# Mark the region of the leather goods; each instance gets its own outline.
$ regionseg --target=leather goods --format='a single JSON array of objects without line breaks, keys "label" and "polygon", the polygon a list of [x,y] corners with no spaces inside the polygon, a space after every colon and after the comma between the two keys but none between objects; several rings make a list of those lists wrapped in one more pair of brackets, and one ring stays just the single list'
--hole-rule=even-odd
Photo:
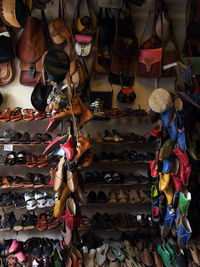
[{"label": "leather goods", "polygon": [[67,43],[69,49],[70,59],[72,58],[72,48],[74,44],[73,43],[73,36],[71,27],[70,23],[71,23],[68,17],[66,4],[68,3],[66,1],[65,4],[63,0],[59,0],[58,11],[58,17],[51,22],[48,26],[49,32],[51,39],[54,44],[63,46],[64,45]]},{"label": "leather goods", "polygon": [[139,52],[138,63],[137,70],[137,74],[139,77],[152,78],[157,78],[161,76],[162,54],[162,48],[158,48],[154,49],[140,49]]},{"label": "leather goods", "polygon": [[123,1],[121,0],[97,0],[97,5],[101,8],[106,8],[117,9],[121,9],[123,4]]},{"label": "leather goods", "polygon": [[122,87],[120,91],[117,96],[117,100],[122,103],[130,103],[134,101],[136,97],[135,93],[133,89],[134,88]]},{"label": "leather goods", "polygon": [[44,59],[44,66],[45,70],[47,73],[48,77],[51,81],[58,82],[62,82],[65,78],[66,74],[68,71],[70,66],[70,62],[69,57],[65,51],[60,49],[55,48],[50,50],[49,50]]},{"label": "leather goods", "polygon": [[7,84],[12,81],[13,77],[12,66],[11,67],[11,62],[7,62],[3,63],[0,63],[0,85],[4,85]]},{"label": "leather goods", "polygon": [[[109,79],[112,83],[116,83],[121,85],[132,86],[134,80],[133,78],[135,74],[135,59],[137,55],[138,49],[138,43],[136,35],[134,33],[134,27],[129,10],[118,12],[116,20],[116,27],[114,40],[113,45],[113,52],[111,62],[110,73],[110,77]],[[133,79],[126,79],[130,82],[128,85],[124,83],[124,76]],[[112,79],[111,74],[118,75],[120,79]]]},{"label": "leather goods", "polygon": [[30,16],[29,16],[26,21],[23,31],[19,39],[17,46],[17,55],[20,60],[21,75],[20,76],[20,83],[31,86],[36,85],[39,80],[40,80],[42,67],[42,58],[45,48],[45,41],[43,29],[41,22],[37,18]]},{"label": "leather goods", "polygon": [[1,17],[6,25],[10,27],[19,28],[20,28],[23,26],[24,26],[29,10],[28,6],[25,5],[22,0],[12,0],[6,1],[8,0],[2,0],[0,4],[0,7]]}]

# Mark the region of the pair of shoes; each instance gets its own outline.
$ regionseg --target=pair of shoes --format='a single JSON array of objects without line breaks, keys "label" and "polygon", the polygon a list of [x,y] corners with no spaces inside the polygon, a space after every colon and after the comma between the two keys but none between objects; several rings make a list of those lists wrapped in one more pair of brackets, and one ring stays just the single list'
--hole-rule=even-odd
[{"label": "pair of shoes", "polygon": [[27,161],[26,162],[26,166],[29,167],[36,167],[36,166],[40,168],[44,167],[48,165],[48,162],[47,157],[41,154],[41,155],[38,156],[34,155],[30,155]]},{"label": "pair of shoes", "polygon": [[37,173],[32,173],[30,172],[26,174],[25,175],[23,178],[23,187],[32,187],[37,188],[42,187],[46,185],[48,185],[49,181],[49,176],[44,176],[43,174]]},{"label": "pair of shoes", "polygon": [[4,176],[6,177],[1,177],[0,180],[0,188],[19,188],[23,186],[23,178],[18,176],[13,176],[15,177],[9,176]]},{"label": "pair of shoes", "polygon": [[118,172],[110,171],[112,172],[108,172],[104,174],[103,179],[105,183],[110,184],[121,184],[123,183],[123,179],[122,174],[121,176]]},{"label": "pair of shoes", "polygon": [[[10,261],[11,263],[12,261],[12,263],[16,261],[16,265],[14,266],[17,266],[17,260],[18,262],[18,263],[23,264],[25,263],[25,256],[23,252],[23,249],[22,242],[19,242],[15,240],[13,240],[11,245],[8,250],[10,255],[8,257],[8,265]],[[13,258],[14,254],[16,258],[16,259]]]},{"label": "pair of shoes", "polygon": [[13,121],[12,122],[18,121],[22,119],[22,115],[21,110],[22,108],[17,107],[12,110],[10,108],[6,108],[5,110],[0,113],[0,121],[3,122]]},{"label": "pair of shoes", "polygon": [[16,221],[16,218],[14,213],[13,211],[4,215],[4,219],[1,223],[0,231],[1,230],[2,231],[8,231],[12,229],[13,229],[13,227]]},{"label": "pair of shoes", "polygon": [[46,118],[47,114],[45,112],[41,112],[37,110],[29,108],[27,109],[23,109],[23,120],[28,121],[30,121],[34,119],[37,120],[41,120]]},{"label": "pair of shoes", "polygon": [[36,224],[37,218],[37,217],[34,212],[32,212],[28,211],[26,214],[22,214],[18,220],[17,219],[13,226],[13,229],[18,232],[18,231],[25,230],[30,230],[34,229]]},{"label": "pair of shoes", "polygon": [[104,203],[108,201],[108,199],[106,195],[103,191],[99,191],[97,195],[95,191],[90,191],[87,196],[87,202],[90,203]]},{"label": "pair of shoes", "polygon": [[24,198],[26,205],[26,209],[28,210],[32,210],[38,207],[39,208],[51,207],[54,206],[55,202],[55,197],[53,197],[47,193],[46,192],[42,193],[38,191],[32,193],[30,192],[28,192],[24,193]]},{"label": "pair of shoes", "polygon": [[113,128],[112,133],[108,130],[105,130],[105,134],[103,138],[103,141],[108,142],[122,142],[124,140],[121,134],[115,129],[114,130]]},{"label": "pair of shoes", "polygon": [[53,217],[53,213],[51,212],[43,212],[45,213],[41,213],[38,217],[36,222],[36,226],[37,230],[42,231],[44,231],[48,229],[53,229],[59,226],[60,222],[58,218]]},{"label": "pair of shoes", "polygon": [[23,208],[25,207],[24,194],[19,192],[12,193],[10,192],[6,192],[8,193],[4,193],[0,196],[1,206],[1,207],[5,208],[6,207],[15,207],[17,209]]},{"label": "pair of shoes", "polygon": [[7,154],[5,160],[4,164],[7,165],[12,166],[10,165],[21,164],[25,164],[26,162],[26,153],[23,151],[21,151],[17,153],[15,152],[11,152]]}]

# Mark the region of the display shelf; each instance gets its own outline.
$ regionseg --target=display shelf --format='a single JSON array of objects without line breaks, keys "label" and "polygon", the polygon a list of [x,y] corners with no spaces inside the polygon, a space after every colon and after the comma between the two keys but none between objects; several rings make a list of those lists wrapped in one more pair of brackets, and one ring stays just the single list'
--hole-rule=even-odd
[{"label": "display shelf", "polygon": [[26,209],[26,206],[18,207],[11,206],[9,207],[0,207],[1,210],[7,210],[5,211],[14,209],[19,211],[20,210],[35,211],[46,211],[51,209],[52,210],[54,206],[50,206],[41,208],[37,207],[31,210]]},{"label": "display shelf", "polygon": [[146,142],[136,141],[121,141],[117,142],[113,141],[100,141],[92,140],[92,144],[94,145],[95,144],[105,145],[110,144],[114,145],[125,144],[129,145],[130,144],[146,145],[150,146],[150,144]]},{"label": "display shelf", "polygon": [[143,202],[135,203],[125,202],[127,203],[118,203],[120,202],[110,203],[107,202],[103,203],[97,203],[99,202],[93,203],[89,203],[81,205],[79,206],[83,208],[92,207],[98,207],[96,206],[101,207],[105,206],[107,207],[111,207],[115,206],[119,207],[130,206],[130,207],[135,206],[144,206],[148,205],[149,206],[151,205],[151,201],[144,203]]},{"label": "display shelf", "polygon": [[143,183],[133,183],[129,182],[129,183],[111,184],[103,183],[88,183],[84,184],[84,186],[89,187],[125,187],[138,186],[136,187],[141,186],[149,186],[151,185],[150,181],[149,183],[141,184]]},{"label": "display shelf", "polygon": [[150,161],[142,160],[136,161],[120,160],[110,161],[112,160],[99,160],[94,162],[88,166],[81,166],[81,168],[79,169],[85,168],[89,168],[94,166],[109,165],[113,165],[118,164],[116,165],[131,164],[135,165],[140,164],[150,164]]},{"label": "display shelf", "polygon": [[104,232],[104,231],[108,233],[111,232],[133,232],[138,234],[142,234],[145,233],[145,235],[148,231],[148,234],[155,234],[159,232],[159,227],[153,228],[149,227],[141,229],[135,228],[137,229],[129,228],[124,229],[118,228],[117,227],[113,229],[114,228],[110,229],[100,228],[94,228],[92,227],[87,229],[79,228],[78,229],[79,231],[86,232],[90,231],[97,232]]},{"label": "display shelf", "polygon": [[4,190],[13,190],[11,191],[15,190],[30,189],[40,190],[41,189],[53,189],[53,185],[46,185],[39,187],[34,187],[34,185],[30,185],[32,186],[25,186],[27,187],[23,186],[17,187],[13,187],[1,188],[0,186],[0,192]]}]

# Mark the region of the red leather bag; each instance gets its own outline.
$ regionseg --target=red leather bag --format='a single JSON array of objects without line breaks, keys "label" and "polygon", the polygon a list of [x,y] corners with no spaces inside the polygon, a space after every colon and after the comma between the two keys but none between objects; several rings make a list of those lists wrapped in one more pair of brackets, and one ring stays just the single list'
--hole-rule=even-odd
[{"label": "red leather bag", "polygon": [[154,49],[140,49],[139,52],[138,63],[137,70],[137,74],[139,77],[152,78],[157,78],[161,76],[162,58],[162,48],[158,48]]}]

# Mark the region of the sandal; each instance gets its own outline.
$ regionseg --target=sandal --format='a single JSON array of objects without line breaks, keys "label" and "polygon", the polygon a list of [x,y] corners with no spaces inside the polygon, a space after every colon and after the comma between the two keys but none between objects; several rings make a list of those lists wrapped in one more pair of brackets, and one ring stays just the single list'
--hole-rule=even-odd
[{"label": "sandal", "polygon": [[10,121],[11,116],[11,112],[10,108],[8,108],[4,110],[0,115],[0,122],[5,122]]},{"label": "sandal", "polygon": [[22,114],[21,109],[23,108],[17,107],[15,109],[11,111],[11,121],[13,122],[18,121],[22,119]]},{"label": "sandal", "polygon": [[23,185],[23,178],[18,176],[14,176],[13,179],[12,184],[11,182],[11,187],[14,188],[22,187]]},{"label": "sandal", "polygon": [[12,181],[12,177],[10,176],[5,176],[7,177],[2,177],[1,182],[1,188],[5,188],[3,189],[7,188],[10,188]]},{"label": "sandal", "polygon": [[25,132],[22,136],[19,141],[20,144],[29,144],[30,142],[30,136],[28,132]]},{"label": "sandal", "polygon": [[10,166],[15,164],[16,162],[17,157],[15,152],[11,152],[7,154],[5,161],[5,165],[9,165]]},{"label": "sandal", "polygon": [[26,163],[26,166],[29,167],[33,167],[37,166],[37,156],[35,155],[31,155]]},{"label": "sandal", "polygon": [[28,109],[23,109],[23,120],[28,121],[30,121],[34,119],[33,113],[34,111],[34,109],[30,109],[32,108]]},{"label": "sandal", "polygon": [[42,155],[41,155],[38,157],[37,166],[40,168],[44,167],[48,165],[48,161],[46,156]]},{"label": "sandal", "polygon": [[37,120],[45,119],[46,117],[46,113],[45,112],[41,112],[37,110],[36,110],[34,114],[34,119]]},{"label": "sandal", "polygon": [[45,206],[46,200],[44,196],[45,195],[40,192],[38,192],[36,191],[34,195],[34,197],[37,203],[37,207],[40,208],[44,208]]},{"label": "sandal", "polygon": [[48,230],[47,229],[48,227],[47,222],[48,224],[47,214],[45,213],[41,213],[43,214],[40,214],[36,224],[36,228],[40,231]]}]

